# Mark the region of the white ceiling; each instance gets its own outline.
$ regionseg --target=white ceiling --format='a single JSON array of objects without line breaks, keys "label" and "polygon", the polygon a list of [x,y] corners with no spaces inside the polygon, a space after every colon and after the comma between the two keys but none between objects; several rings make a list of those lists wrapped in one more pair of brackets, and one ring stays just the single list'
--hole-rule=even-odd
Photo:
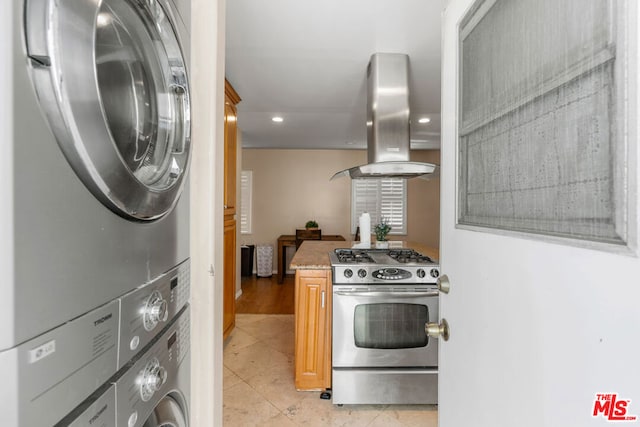
[{"label": "white ceiling", "polygon": [[[366,67],[372,53],[379,52],[407,53],[410,61],[411,147],[416,148],[438,148],[440,141],[440,21],[444,0],[229,0],[227,4],[226,39],[226,76],[242,99],[238,107],[243,147],[262,148],[357,149],[366,148]],[[429,116],[432,121],[428,125],[417,124],[417,117]],[[285,122],[277,124],[270,120],[275,115],[283,117]]]}]

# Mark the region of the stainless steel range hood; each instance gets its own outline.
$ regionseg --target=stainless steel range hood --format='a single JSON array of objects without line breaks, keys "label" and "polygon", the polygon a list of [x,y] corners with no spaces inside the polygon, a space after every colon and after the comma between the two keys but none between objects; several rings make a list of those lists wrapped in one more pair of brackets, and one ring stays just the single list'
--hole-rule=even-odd
[{"label": "stainless steel range hood", "polygon": [[343,176],[354,178],[370,178],[393,177],[407,178],[420,177],[426,179],[434,177],[438,167],[434,164],[409,161],[410,137],[410,114],[408,80],[409,57],[405,54],[377,53],[372,55],[367,70],[367,128],[368,164],[355,167],[338,172],[331,179]]}]

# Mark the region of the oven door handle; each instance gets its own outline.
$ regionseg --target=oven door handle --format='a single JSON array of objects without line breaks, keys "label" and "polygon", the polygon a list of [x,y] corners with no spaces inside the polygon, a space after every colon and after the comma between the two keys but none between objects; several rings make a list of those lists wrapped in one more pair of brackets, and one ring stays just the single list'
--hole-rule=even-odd
[{"label": "oven door handle", "polygon": [[379,297],[383,296],[388,297],[409,298],[422,297],[437,297],[440,293],[437,291],[430,291],[432,290],[423,292],[417,291],[409,291],[403,292],[393,291],[389,292],[381,291],[334,291],[334,294],[342,296],[353,296],[360,297],[358,296],[369,297]]}]

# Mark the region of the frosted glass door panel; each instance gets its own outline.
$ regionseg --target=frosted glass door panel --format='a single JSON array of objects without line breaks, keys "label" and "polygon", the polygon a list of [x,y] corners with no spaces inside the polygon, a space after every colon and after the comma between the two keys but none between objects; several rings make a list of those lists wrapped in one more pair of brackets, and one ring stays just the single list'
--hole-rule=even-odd
[{"label": "frosted glass door panel", "polygon": [[618,172],[625,169],[626,159],[625,145],[620,128],[625,112],[619,95],[626,91],[619,64],[623,54],[622,44],[617,44],[616,3],[603,0],[578,0],[557,2],[549,0],[481,1],[467,14],[460,27],[459,174],[459,224],[558,236],[620,244],[626,244],[625,210],[627,205],[624,189],[627,176]]}]

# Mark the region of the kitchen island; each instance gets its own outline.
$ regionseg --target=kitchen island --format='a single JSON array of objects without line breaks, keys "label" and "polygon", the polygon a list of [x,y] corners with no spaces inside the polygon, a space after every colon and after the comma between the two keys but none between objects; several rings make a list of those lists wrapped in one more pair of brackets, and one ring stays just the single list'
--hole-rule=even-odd
[{"label": "kitchen island", "polygon": [[[291,261],[290,268],[296,271],[295,278],[295,300],[294,304],[295,320],[295,385],[297,390],[323,390],[331,388],[331,356],[332,280],[329,253],[339,248],[350,248],[360,242],[344,241],[309,241],[303,242]],[[403,248],[412,249],[435,260],[439,258],[439,250],[415,242],[389,241],[390,248]]]}]

